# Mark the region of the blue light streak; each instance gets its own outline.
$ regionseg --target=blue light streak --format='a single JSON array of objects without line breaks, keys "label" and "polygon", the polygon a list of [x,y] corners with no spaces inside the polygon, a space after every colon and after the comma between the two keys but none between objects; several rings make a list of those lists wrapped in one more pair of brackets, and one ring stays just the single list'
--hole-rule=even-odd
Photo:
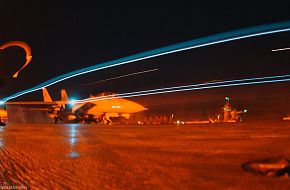
[{"label": "blue light streak", "polygon": [[[154,92],[142,93],[138,93],[130,95],[122,95],[119,97],[126,98],[135,97],[144,96],[161,94],[177,92],[191,91],[196,90],[209,89],[226,87],[241,86],[245,85],[262,84],[271,83],[282,82],[286,82],[290,81],[290,77],[289,79],[284,79],[272,80],[264,81],[246,82],[230,84],[217,85],[200,87],[185,88],[181,89],[171,90],[167,90]],[[113,99],[111,98],[106,98],[109,99]],[[100,100],[102,100],[101,98]]]},{"label": "blue light streak", "polygon": [[222,43],[254,37],[271,34],[285,32],[290,31],[290,20],[285,22],[276,23],[247,28],[213,35],[196,39],[159,48],[118,59],[101,63],[99,64],[88,67],[74,71],[58,76],[29,89],[22,91],[16,93],[10,96],[3,98],[1,102],[5,102],[12,99],[23,95],[29,93],[33,92],[60,82],[68,79],[74,77],[92,72],[126,64],[143,60],[174,53],[196,48],[198,48]]},{"label": "blue light streak", "polygon": [[163,88],[154,89],[148,90],[117,94],[97,97],[80,100],[75,100],[74,103],[82,103],[109,99],[122,98],[126,98],[142,96],[153,95],[169,93],[178,92],[189,91],[207,89],[220,88],[224,87],[241,86],[245,85],[264,84],[269,83],[286,82],[290,81],[290,75],[282,75],[278,76],[263,77],[255,78],[249,78],[233,80],[224,81],[218,82],[204,83],[188,85]]}]

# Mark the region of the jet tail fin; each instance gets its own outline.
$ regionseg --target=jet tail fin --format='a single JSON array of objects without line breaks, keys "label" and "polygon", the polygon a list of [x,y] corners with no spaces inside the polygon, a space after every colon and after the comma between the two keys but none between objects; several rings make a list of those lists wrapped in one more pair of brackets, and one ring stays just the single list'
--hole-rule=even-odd
[{"label": "jet tail fin", "polygon": [[61,101],[65,102],[69,102],[69,99],[67,94],[65,90],[63,88],[61,91]]},{"label": "jet tail fin", "polygon": [[52,100],[46,88],[42,88],[43,96],[44,103],[45,102],[52,102]]}]

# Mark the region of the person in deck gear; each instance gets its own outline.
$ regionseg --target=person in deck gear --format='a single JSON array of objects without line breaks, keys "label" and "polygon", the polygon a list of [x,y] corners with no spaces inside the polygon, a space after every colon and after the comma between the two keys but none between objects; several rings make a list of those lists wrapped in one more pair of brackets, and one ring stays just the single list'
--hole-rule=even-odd
[{"label": "person in deck gear", "polygon": [[224,122],[228,122],[231,118],[231,113],[232,109],[229,101],[231,100],[227,97],[225,98],[226,100],[226,102],[223,108],[224,120]]}]

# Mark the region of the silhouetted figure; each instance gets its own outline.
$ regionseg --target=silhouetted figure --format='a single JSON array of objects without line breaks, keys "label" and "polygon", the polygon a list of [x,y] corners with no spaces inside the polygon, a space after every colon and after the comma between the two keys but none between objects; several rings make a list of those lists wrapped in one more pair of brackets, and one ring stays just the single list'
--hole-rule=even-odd
[{"label": "silhouetted figure", "polygon": [[230,104],[229,99],[230,98],[226,97],[226,102],[223,108],[224,120],[224,122],[226,122],[230,120],[231,118],[231,113],[232,109]]}]

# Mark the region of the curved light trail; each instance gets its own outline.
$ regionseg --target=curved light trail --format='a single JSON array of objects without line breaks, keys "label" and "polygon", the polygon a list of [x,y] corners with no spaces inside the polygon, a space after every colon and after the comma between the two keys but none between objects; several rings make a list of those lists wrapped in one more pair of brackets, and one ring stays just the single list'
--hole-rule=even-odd
[{"label": "curved light trail", "polygon": [[254,78],[249,78],[233,80],[229,80],[225,81],[195,84],[190,85],[178,86],[163,88],[155,89],[140,91],[110,95],[91,98],[89,98],[81,100],[74,100],[69,103],[73,103],[71,104],[79,103],[83,103],[108,99],[113,99],[123,97],[121,98],[125,98],[143,96],[161,94],[177,92],[189,91],[196,90],[207,89],[218,88],[236,86],[250,85],[257,84],[275,83],[278,82],[286,82],[290,81],[290,75],[281,75],[279,76],[264,77]]},{"label": "curved light trail", "polygon": [[32,88],[19,92],[7,97],[3,98],[1,102],[5,102],[9,100],[23,95],[52,85],[70,78],[74,77],[99,70],[105,69],[138,61],[152,58],[164,55],[170,54],[187,50],[197,48],[218,44],[236,40],[244,39],[248,38],[277,33],[285,32],[290,31],[290,21],[285,21],[287,22],[283,22],[253,27],[217,34],[188,41],[171,45],[156,49],[140,53],[122,58],[106,62],[81,69],[64,74],[51,79],[36,86]]},{"label": "curved light trail", "polygon": [[20,71],[24,69],[30,62],[32,58],[31,52],[31,48],[30,47],[27,43],[20,41],[13,41],[5,43],[0,46],[0,50],[3,50],[9,47],[15,46],[20,47],[25,50],[26,56],[26,61],[24,65],[13,75],[13,78],[17,78]]}]

